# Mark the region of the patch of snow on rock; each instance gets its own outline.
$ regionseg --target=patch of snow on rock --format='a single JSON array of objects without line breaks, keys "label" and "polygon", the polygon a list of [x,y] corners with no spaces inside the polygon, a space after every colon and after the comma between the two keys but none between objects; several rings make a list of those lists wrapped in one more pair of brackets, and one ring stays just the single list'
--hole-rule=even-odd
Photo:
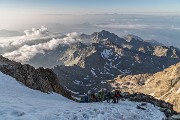
[{"label": "patch of snow on rock", "polygon": [[112,49],[107,50],[109,49],[104,49],[101,53],[101,57],[105,59],[107,59],[113,54]]}]

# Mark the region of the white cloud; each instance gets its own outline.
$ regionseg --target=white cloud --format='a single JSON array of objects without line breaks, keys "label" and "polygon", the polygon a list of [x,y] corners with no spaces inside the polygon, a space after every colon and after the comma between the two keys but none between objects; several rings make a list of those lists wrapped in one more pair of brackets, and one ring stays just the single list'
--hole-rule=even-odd
[{"label": "white cloud", "polygon": [[73,38],[77,38],[80,34],[76,32],[74,32],[66,34],[67,37]]},{"label": "white cloud", "polygon": [[142,29],[150,27],[149,26],[145,24],[134,24],[130,23],[126,24],[112,23],[108,23],[110,24],[99,24],[95,25],[95,26],[103,28],[109,28],[122,29]]},{"label": "white cloud", "polygon": [[24,31],[25,35],[21,36],[14,37],[4,38],[0,38],[0,47],[4,48],[6,47],[19,46],[24,44],[22,43],[25,43],[35,41],[40,41],[49,39],[50,41],[53,38],[62,37],[62,35],[60,34],[55,34],[49,33],[47,28],[43,26],[40,29],[32,28],[32,30],[26,30]]},{"label": "white cloud", "polygon": [[43,26],[42,25],[40,29],[32,28],[32,30],[26,30],[23,32],[27,35],[25,36],[41,36],[48,35],[48,29],[45,27]]},{"label": "white cloud", "polygon": [[32,58],[38,53],[44,53],[44,50],[52,50],[56,48],[59,44],[68,44],[73,43],[78,41],[80,40],[75,39],[79,34],[75,32],[73,33],[68,33],[64,38],[54,39],[54,38],[51,40],[45,43],[40,43],[36,45],[24,45],[18,49],[14,51],[7,53],[3,54],[3,56],[8,58],[12,60],[14,60],[20,62],[24,62],[28,61]]}]

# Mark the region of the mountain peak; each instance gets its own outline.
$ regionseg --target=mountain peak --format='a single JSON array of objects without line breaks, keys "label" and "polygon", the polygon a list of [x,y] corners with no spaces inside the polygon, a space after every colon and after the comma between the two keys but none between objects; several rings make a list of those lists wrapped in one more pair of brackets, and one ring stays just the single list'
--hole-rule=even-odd
[{"label": "mountain peak", "polygon": [[102,32],[96,32],[92,34],[92,40],[95,42],[100,42],[101,40],[101,42],[105,41],[109,41],[117,45],[123,45],[121,44],[126,43],[126,41],[115,34],[105,30],[100,31]]},{"label": "mountain peak", "polygon": [[103,30],[99,32],[95,32],[91,35],[94,36],[98,36],[100,38],[111,36],[116,34],[114,34],[109,32],[110,31]]},{"label": "mountain peak", "polygon": [[103,30],[99,33],[111,34],[113,33],[108,32],[110,31]]}]

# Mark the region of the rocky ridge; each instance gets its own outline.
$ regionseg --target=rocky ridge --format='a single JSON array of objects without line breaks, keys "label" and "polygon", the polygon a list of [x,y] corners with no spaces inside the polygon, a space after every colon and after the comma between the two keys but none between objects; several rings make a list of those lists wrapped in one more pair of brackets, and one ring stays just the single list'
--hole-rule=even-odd
[{"label": "rocky ridge", "polygon": [[20,63],[13,61],[10,60],[1,56],[0,57],[0,71],[5,74],[9,75],[14,78],[21,83],[28,87],[32,89],[39,90],[43,92],[48,93],[55,92],[61,94],[66,97],[71,99],[71,93],[66,90],[59,84],[57,76],[53,73],[51,69],[47,69],[41,68],[36,69],[33,67],[27,64],[23,65]]},{"label": "rocky ridge", "polygon": [[[109,82],[113,87],[119,89],[123,91],[128,91],[132,93],[134,93],[138,92],[153,96],[158,99],[161,100],[168,102],[174,105],[174,110],[180,112],[180,63],[176,63],[178,64],[173,65],[166,69],[162,71],[151,75],[150,74],[146,75],[148,74],[137,75],[121,76]],[[125,88],[124,90],[124,85],[126,85]],[[139,82],[140,81],[142,82]]]}]

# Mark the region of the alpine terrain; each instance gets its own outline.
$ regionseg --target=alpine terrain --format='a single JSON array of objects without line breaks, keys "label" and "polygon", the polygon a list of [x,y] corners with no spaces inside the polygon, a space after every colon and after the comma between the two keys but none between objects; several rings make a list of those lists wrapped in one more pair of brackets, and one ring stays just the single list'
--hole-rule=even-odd
[{"label": "alpine terrain", "polygon": [[[153,40],[154,41],[144,40],[137,36],[133,35],[128,35],[121,37],[107,31],[103,30],[100,32],[95,32],[90,35],[73,33],[70,35],[60,35],[61,39],[53,39],[52,41],[58,44],[54,49],[50,49],[37,54],[21,63],[18,61],[25,56],[16,57],[14,62],[12,58],[5,58],[10,53],[0,56],[0,65],[2,89],[3,98],[2,101],[3,111],[1,111],[1,115],[5,118],[10,119],[15,117],[22,119],[29,119],[33,116],[33,119],[98,119],[138,119],[136,120],[143,119],[145,115],[147,120],[154,119],[160,120],[169,117],[169,119],[179,112],[180,112],[179,89],[179,73],[180,51],[179,49],[172,46],[166,46]],[[121,100],[118,104],[96,103],[77,103],[84,97],[99,93],[99,91],[109,91],[120,90],[121,94]],[[50,108],[41,114],[42,106]],[[33,101],[36,101],[40,107],[34,107],[38,105],[33,105]],[[11,101],[11,96],[15,97],[18,100]],[[70,38],[71,42],[64,42],[62,41]],[[21,101],[29,104],[20,104],[19,101]],[[16,106],[13,110],[9,105]],[[46,105],[47,101],[51,103]],[[27,97],[23,97],[25,93]]]}]

